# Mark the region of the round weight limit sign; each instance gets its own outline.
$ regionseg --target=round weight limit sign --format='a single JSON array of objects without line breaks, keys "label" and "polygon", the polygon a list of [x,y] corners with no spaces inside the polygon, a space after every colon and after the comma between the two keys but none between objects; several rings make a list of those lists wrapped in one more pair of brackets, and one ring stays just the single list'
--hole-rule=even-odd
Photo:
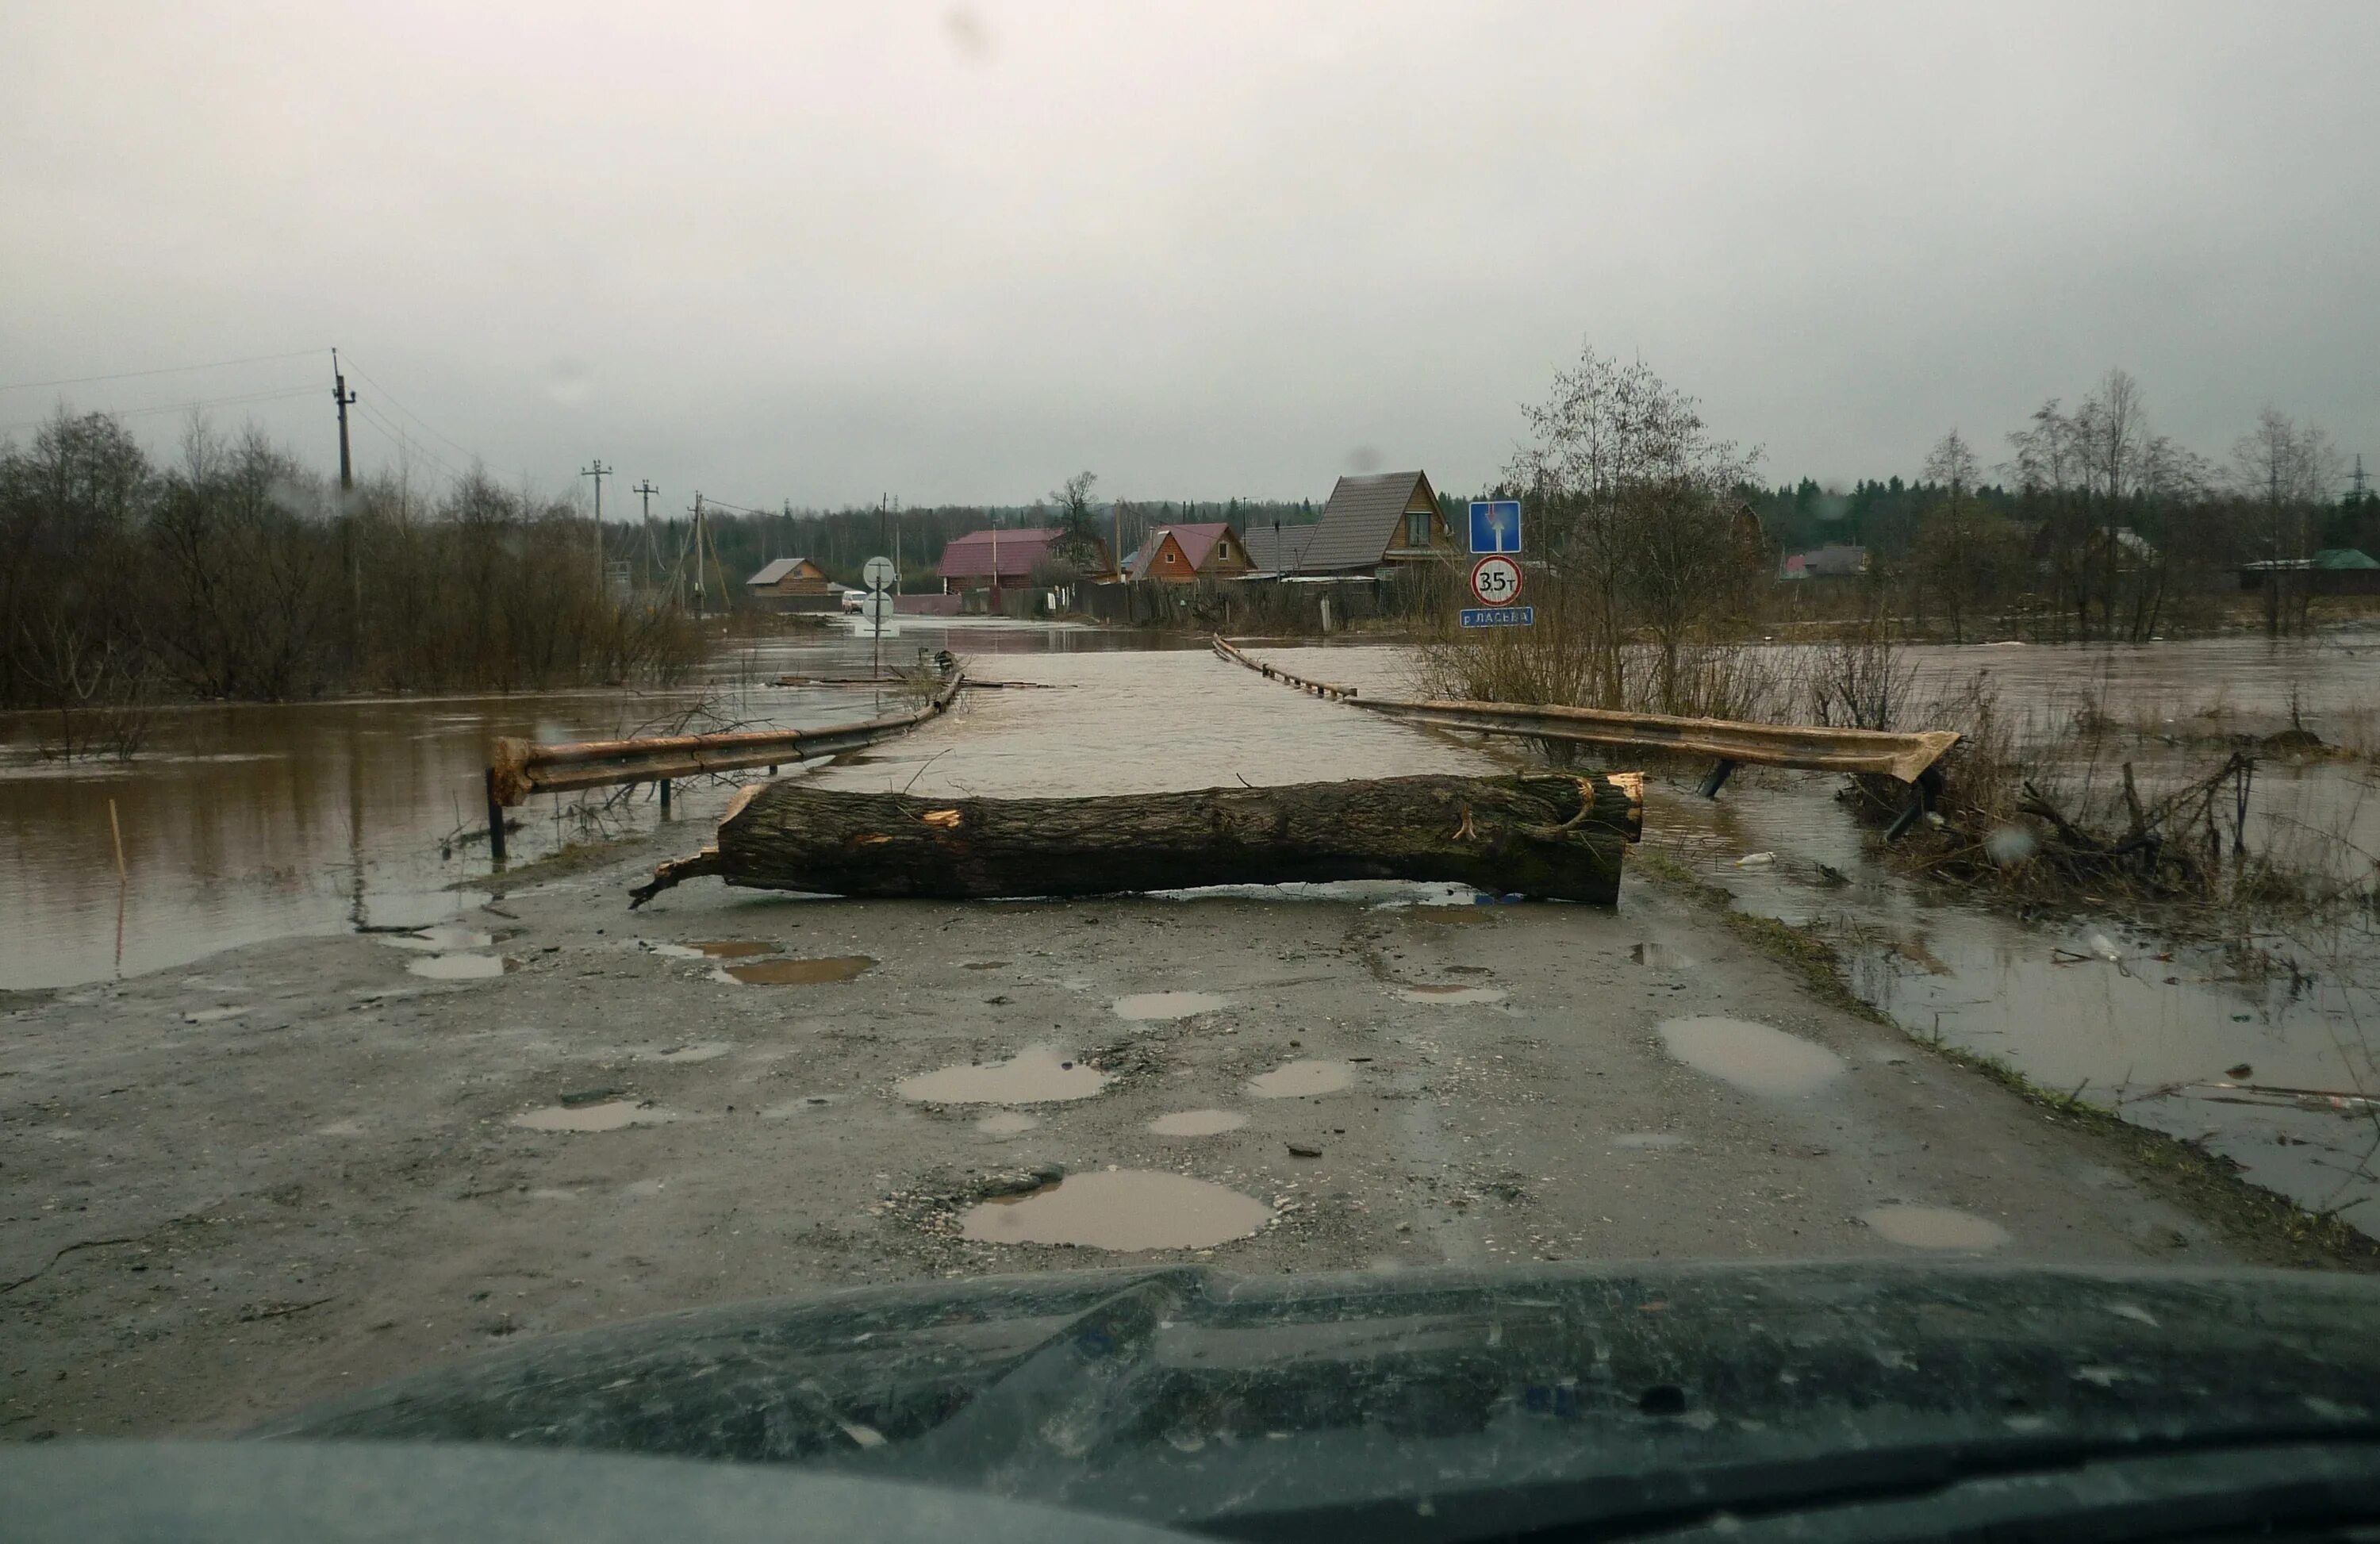
[{"label": "round weight limit sign", "polygon": [[1491,607],[1508,606],[1516,602],[1523,589],[1523,574],[1518,563],[1511,556],[1490,554],[1478,559],[1471,568],[1469,577],[1471,590],[1481,605]]}]

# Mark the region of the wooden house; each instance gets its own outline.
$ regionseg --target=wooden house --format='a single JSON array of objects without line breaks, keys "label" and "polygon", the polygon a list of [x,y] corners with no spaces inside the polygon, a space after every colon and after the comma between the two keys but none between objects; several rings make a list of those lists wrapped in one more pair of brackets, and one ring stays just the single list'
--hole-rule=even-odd
[{"label": "wooden house", "polygon": [[832,613],[839,610],[843,602],[822,567],[805,556],[773,559],[746,580],[746,593],[761,608],[783,613]]},{"label": "wooden house", "polygon": [[1232,578],[1253,572],[1255,565],[1245,541],[1228,522],[1161,525],[1151,530],[1138,551],[1129,577],[1133,579],[1187,584],[1201,578]]}]

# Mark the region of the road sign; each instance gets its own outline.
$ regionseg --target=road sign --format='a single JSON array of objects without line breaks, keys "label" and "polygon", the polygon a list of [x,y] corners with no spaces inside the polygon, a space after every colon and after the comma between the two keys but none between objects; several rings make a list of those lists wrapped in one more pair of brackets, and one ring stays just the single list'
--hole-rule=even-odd
[{"label": "road sign", "polygon": [[1470,505],[1470,551],[1474,553],[1518,553],[1522,549],[1522,505],[1518,500],[1473,501]]},{"label": "road sign", "polygon": [[898,576],[896,566],[891,559],[883,556],[876,556],[868,559],[863,568],[863,585],[870,592],[889,594],[895,587]]},{"label": "road sign", "polygon": [[1523,575],[1518,562],[1512,557],[1493,554],[1478,558],[1472,567],[1469,577],[1470,589],[1481,605],[1488,607],[1508,606],[1517,601],[1523,587]]},{"label": "road sign", "polygon": [[1528,626],[1534,625],[1534,609],[1531,605],[1485,608],[1464,608],[1459,614],[1461,626],[1464,627],[1512,626]]},{"label": "road sign", "polygon": [[894,598],[887,592],[872,590],[861,597],[858,614],[863,622],[873,627],[891,622],[895,614]]}]

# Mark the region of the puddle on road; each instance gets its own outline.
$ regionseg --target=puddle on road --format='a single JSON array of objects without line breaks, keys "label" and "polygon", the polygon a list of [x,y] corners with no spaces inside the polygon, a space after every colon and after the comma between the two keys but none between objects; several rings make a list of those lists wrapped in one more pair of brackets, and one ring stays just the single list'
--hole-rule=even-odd
[{"label": "puddle on road", "polygon": [[773,985],[837,983],[852,980],[872,967],[878,962],[871,956],[854,955],[807,959],[764,959],[723,967],[722,975],[744,984]]},{"label": "puddle on road", "polygon": [[1006,960],[965,961],[961,968],[977,971],[989,970],[1005,967],[1013,962]]},{"label": "puddle on road", "polygon": [[991,1243],[1077,1246],[1118,1251],[1208,1247],[1257,1233],[1271,1220],[1272,1210],[1266,1203],[1217,1184],[1173,1173],[1145,1171],[1106,1171],[1068,1177],[1038,1191],[981,1202],[964,1215],[962,1232],[970,1240]]},{"label": "puddle on road", "polygon": [[686,943],[647,942],[646,947],[654,953],[670,958],[691,959],[708,958],[723,959],[747,958],[771,954],[779,946],[770,942],[746,939],[736,940],[700,941]]},{"label": "puddle on road", "polygon": [[1815,1092],[1841,1076],[1847,1064],[1830,1050],[1763,1024],[1726,1017],[1700,1016],[1665,1021],[1658,1029],[1668,1053],[1691,1068],[1755,1094],[1774,1097],[1800,1097]]},{"label": "puddle on road", "polygon": [[975,1124],[975,1128],[978,1133],[997,1137],[1013,1137],[1038,1127],[1041,1123],[1037,1117],[1018,1112],[1005,1111],[981,1118]]},{"label": "puddle on road", "polygon": [[2005,1229],[1984,1218],[1952,1209],[1891,1203],[1860,1213],[1861,1220],[1888,1241],[1914,1248],[1973,1251],[1994,1249],[2007,1246],[2011,1238]]},{"label": "puddle on road", "polygon": [[729,1054],[736,1048],[732,1041],[700,1041],[683,1043],[664,1048],[638,1050],[633,1053],[636,1060],[642,1062],[662,1062],[683,1064],[708,1062]]},{"label": "puddle on road", "polygon": [[1645,1149],[1682,1148],[1685,1143],[1685,1137],[1673,1133],[1653,1132],[1633,1132],[1615,1135],[1610,1139],[1610,1145],[1618,1148]]},{"label": "puddle on road", "polygon": [[1302,1059],[1290,1062],[1272,1071],[1249,1079],[1245,1087],[1252,1096],[1266,1099],[1312,1096],[1343,1091],[1352,1086],[1355,1070],[1350,1062]]},{"label": "puddle on road", "polygon": [[1631,950],[1631,962],[1658,970],[1676,971],[1691,967],[1694,962],[1691,958],[1670,946],[1653,942],[1636,943]]},{"label": "puddle on road", "polygon": [[1204,1109],[1168,1113],[1148,1123],[1146,1129],[1152,1134],[1167,1137],[1192,1137],[1218,1135],[1236,1129],[1247,1124],[1248,1117],[1244,1113],[1216,1109]]},{"label": "puddle on road", "polygon": [[1026,1047],[1008,1062],[952,1066],[905,1079],[895,1086],[897,1094],[917,1102],[1021,1104],[1068,1100],[1095,1096],[1108,1081],[1107,1075],[1073,1057],[1062,1058],[1050,1047],[1037,1044]]},{"label": "puddle on road", "polygon": [[626,1099],[593,1104],[575,1106],[555,1105],[515,1115],[513,1125],[535,1130],[556,1132],[600,1132],[622,1129],[633,1125],[663,1124],[674,1119],[674,1113]]},{"label": "puddle on road", "polygon": [[243,1015],[252,1011],[250,1005],[220,1005],[212,1008],[186,1011],[180,1015],[183,1022],[189,1025],[203,1025],[220,1022]]},{"label": "puddle on road", "polygon": [[469,954],[444,954],[409,960],[406,968],[411,973],[432,979],[446,980],[480,979],[502,976],[514,964],[504,956]]},{"label": "puddle on road", "polygon": [[1446,1005],[1488,1004],[1503,1001],[1507,994],[1502,989],[1455,984],[1422,984],[1402,987],[1397,993],[1398,999],[1409,1003],[1427,1003]]},{"label": "puddle on road", "polygon": [[1217,1011],[1228,1005],[1229,999],[1221,995],[1204,991],[1175,991],[1132,994],[1118,998],[1111,1004],[1112,1011],[1119,1016],[1129,1020],[1145,1021],[1172,1020]]},{"label": "puddle on road", "polygon": [[483,949],[493,942],[493,933],[455,922],[435,925],[402,934],[382,935],[379,941],[387,945],[414,951],[443,952]]}]

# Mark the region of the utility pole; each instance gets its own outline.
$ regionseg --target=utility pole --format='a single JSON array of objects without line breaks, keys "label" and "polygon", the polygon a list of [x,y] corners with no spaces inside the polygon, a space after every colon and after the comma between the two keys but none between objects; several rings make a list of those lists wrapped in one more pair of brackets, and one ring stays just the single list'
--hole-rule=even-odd
[{"label": "utility pole", "polygon": [[657,565],[650,505],[650,498],[660,492],[647,478],[630,491],[639,494],[646,541],[647,568],[647,582],[649,586]]},{"label": "utility pole", "polygon": [[704,528],[703,495],[698,491],[692,509],[695,565],[695,592],[697,621],[706,618],[706,595],[703,557]]},{"label": "utility pole", "polygon": [[582,470],[580,475],[594,479],[594,496],[593,551],[598,595],[600,599],[604,588],[604,573],[601,498],[603,477],[612,475],[612,468],[606,467],[596,457],[590,468]]},{"label": "utility pole", "polygon": [[334,376],[334,399],[336,405],[339,443],[340,484],[343,493],[352,492],[354,485],[348,424],[347,408],[357,401],[356,394],[347,389],[334,347],[333,352]]}]

